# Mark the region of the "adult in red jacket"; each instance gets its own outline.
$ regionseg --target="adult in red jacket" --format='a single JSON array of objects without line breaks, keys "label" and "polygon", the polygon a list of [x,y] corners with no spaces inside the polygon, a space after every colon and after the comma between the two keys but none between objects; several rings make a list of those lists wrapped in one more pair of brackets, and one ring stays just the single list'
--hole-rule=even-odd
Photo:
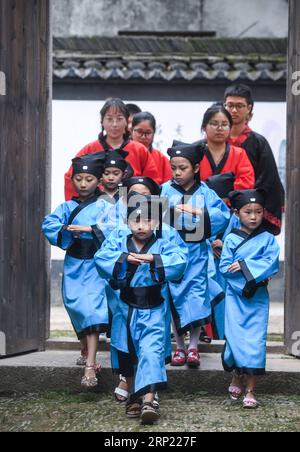
[{"label": "adult in red jacket", "polygon": [[[129,133],[127,127],[128,123],[129,113],[124,103],[119,99],[112,98],[107,100],[101,111],[101,119],[102,131],[99,136],[98,140],[86,145],[77,155],[77,157],[88,154],[106,150],[119,149],[124,149],[129,153],[126,159],[129,164],[128,168],[129,176],[143,176],[148,177],[158,182],[158,174],[155,163],[151,155],[144,145],[129,140]],[[76,195],[71,181],[72,171],[72,167],[65,175],[65,198],[67,201]]]},{"label": "adult in red jacket", "polygon": [[157,183],[162,184],[172,179],[172,173],[170,164],[170,160],[162,152],[157,149],[153,149],[153,143],[156,130],[156,119],[151,113],[147,112],[143,112],[134,114],[132,122],[132,138],[133,140],[142,144],[147,148],[153,159],[156,165],[158,176]]},{"label": "adult in red jacket", "polygon": [[228,143],[229,138],[232,125],[232,119],[230,113],[221,105],[215,105],[206,111],[202,126],[203,133],[205,131],[207,144],[204,157],[200,165],[200,174],[201,180],[205,182],[218,193],[221,198],[227,198],[230,191],[235,190],[240,190],[253,189],[255,185],[255,176],[254,169],[244,149],[232,145]]}]

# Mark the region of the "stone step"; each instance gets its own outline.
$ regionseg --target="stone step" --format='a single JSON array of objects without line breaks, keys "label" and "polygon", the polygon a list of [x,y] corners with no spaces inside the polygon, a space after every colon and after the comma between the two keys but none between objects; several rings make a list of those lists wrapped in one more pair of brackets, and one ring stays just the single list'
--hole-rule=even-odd
[{"label": "stone step", "polygon": [[[82,392],[80,385],[83,369],[76,366],[75,362],[78,356],[78,351],[49,351],[35,353],[9,358],[0,359],[0,393],[15,392],[61,391]],[[211,394],[220,394],[225,393],[230,381],[230,375],[223,372],[220,354],[212,353],[203,355],[200,370],[190,370],[186,368],[173,368],[168,366],[169,389],[172,391],[177,390],[191,393],[200,392]],[[259,392],[267,394],[298,394],[300,385],[300,360],[289,356],[269,354],[267,362],[268,374],[260,379]],[[110,353],[102,352],[98,355],[102,365],[102,370],[99,381],[98,392],[105,392],[112,391],[117,381],[116,377],[112,373],[110,365]]]},{"label": "stone step", "polygon": [[[46,343],[46,350],[53,351],[57,350],[76,351],[80,351],[80,344],[78,340],[74,338],[59,337],[50,339]],[[224,346],[224,341],[214,341],[210,344],[200,343],[198,348],[200,353],[208,354],[213,353],[222,353]],[[285,352],[285,348],[284,343],[280,342],[268,342],[267,347],[267,352],[271,354],[279,354],[283,355]],[[99,351],[104,351],[109,352],[110,342],[109,340],[101,340],[99,343]],[[173,352],[176,348],[176,344],[172,343]]]}]

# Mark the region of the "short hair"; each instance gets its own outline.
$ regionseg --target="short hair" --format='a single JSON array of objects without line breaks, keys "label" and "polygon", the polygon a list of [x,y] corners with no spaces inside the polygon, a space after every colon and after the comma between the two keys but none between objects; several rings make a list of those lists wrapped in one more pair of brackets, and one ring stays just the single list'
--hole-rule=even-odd
[{"label": "short hair", "polygon": [[138,113],[141,113],[142,112],[141,108],[137,105],[132,103],[128,103],[127,105],[126,103],[126,107],[130,115],[134,115]]},{"label": "short hair", "polygon": [[152,128],[155,133],[156,129],[156,120],[154,116],[151,113],[147,112],[141,112],[134,115],[132,125],[133,128],[137,126],[142,122],[147,121],[149,121]]},{"label": "short hair", "polygon": [[247,101],[248,105],[252,105],[252,110],[254,106],[254,103],[252,90],[248,85],[240,84],[236,84],[228,87],[225,91],[224,98],[225,103],[227,99],[227,98],[231,96],[236,97],[241,97],[245,99]]},{"label": "short hair", "polygon": [[205,112],[201,128],[203,132],[204,131],[211,120],[215,115],[219,113],[223,113],[227,118],[229,122],[231,127],[233,126],[233,122],[231,114],[226,109],[222,104],[218,103],[216,104],[215,104],[211,107]]}]

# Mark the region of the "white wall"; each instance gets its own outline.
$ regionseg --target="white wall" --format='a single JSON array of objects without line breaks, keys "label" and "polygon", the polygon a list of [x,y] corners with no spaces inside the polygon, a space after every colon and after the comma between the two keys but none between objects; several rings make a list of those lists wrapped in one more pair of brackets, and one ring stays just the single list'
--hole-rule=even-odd
[{"label": "white wall", "polygon": [[[53,133],[52,138],[53,142],[52,159],[52,209],[64,201],[64,174],[70,166],[71,160],[80,149],[89,142],[96,140],[100,129],[100,117],[99,112],[103,102],[99,101],[53,101]],[[161,151],[165,152],[172,143],[173,139],[178,139],[188,142],[192,142],[201,138],[200,131],[203,115],[207,108],[211,106],[211,102],[139,102],[140,107],[145,111],[149,111],[155,115],[158,125],[158,131],[156,137],[156,143]],[[255,114],[251,126],[256,131],[262,134],[269,140],[282,173],[284,173],[286,129],[286,103],[257,103],[255,107]],[[52,247],[52,259],[61,259],[65,254]],[[284,250],[284,235],[279,239],[282,250],[282,259]]]},{"label": "white wall", "polygon": [[53,0],[53,20],[54,36],[66,37],[71,36],[116,36],[119,30],[149,31],[189,31],[210,30],[216,31],[218,37],[237,37],[244,31],[243,37],[286,37],[288,33],[288,0],[153,0],[146,2],[139,0]]}]

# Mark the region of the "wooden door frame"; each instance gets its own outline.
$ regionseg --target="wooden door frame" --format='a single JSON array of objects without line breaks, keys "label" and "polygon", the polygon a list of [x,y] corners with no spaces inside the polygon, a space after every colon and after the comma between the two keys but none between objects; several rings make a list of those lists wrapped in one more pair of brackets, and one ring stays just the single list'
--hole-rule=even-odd
[{"label": "wooden door frame", "polygon": [[300,29],[299,25],[300,21],[300,4],[299,0],[289,0],[289,31],[288,66],[287,95],[287,164],[286,166],[287,178],[286,237],[285,270],[285,343],[287,353],[296,356],[300,357],[300,81]]}]

